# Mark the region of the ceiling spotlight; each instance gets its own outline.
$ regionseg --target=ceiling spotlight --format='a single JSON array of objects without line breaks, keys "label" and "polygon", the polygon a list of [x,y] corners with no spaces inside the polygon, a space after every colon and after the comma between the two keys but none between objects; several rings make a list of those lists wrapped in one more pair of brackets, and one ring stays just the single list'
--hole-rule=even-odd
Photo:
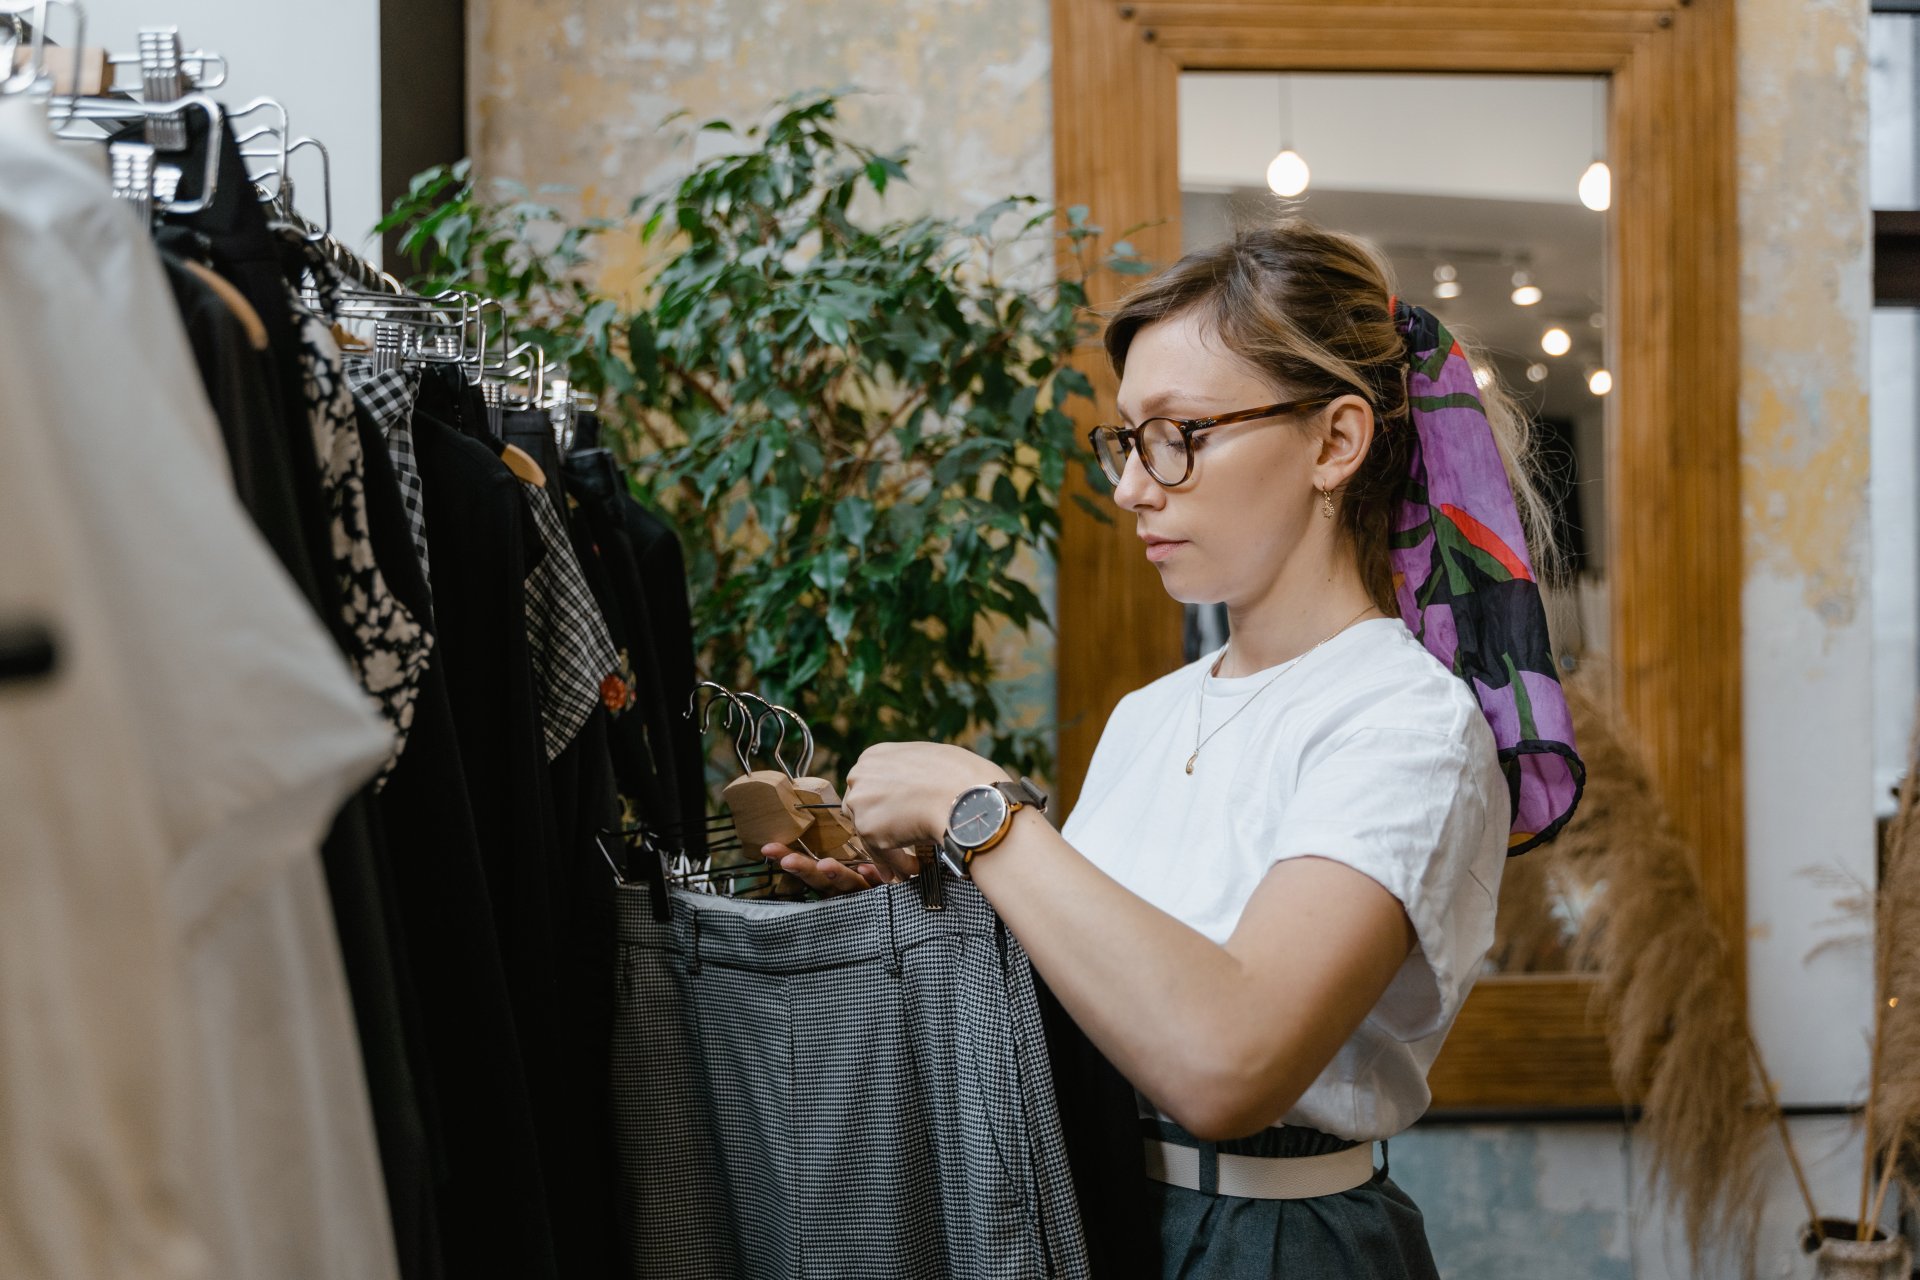
[{"label": "ceiling spotlight", "polygon": [[1433,275],[1436,282],[1451,282],[1457,280],[1457,270],[1451,263],[1441,263],[1435,267]]},{"label": "ceiling spotlight", "polygon": [[1296,197],[1307,189],[1311,176],[1309,167],[1301,156],[1289,147],[1283,150],[1270,162],[1266,174],[1267,183],[1274,193],[1283,197]]},{"label": "ceiling spotlight", "polygon": [[1572,345],[1570,336],[1564,328],[1554,326],[1545,331],[1541,339],[1542,350],[1550,356],[1558,357],[1567,354]]},{"label": "ceiling spotlight", "polygon": [[1543,296],[1542,290],[1531,282],[1530,274],[1525,269],[1514,272],[1512,280],[1514,286],[1511,296],[1513,303],[1520,306],[1531,306],[1541,301]]},{"label": "ceiling spotlight", "polygon": [[1604,368],[1592,370],[1588,377],[1588,386],[1590,391],[1594,396],[1599,397],[1607,395],[1612,389],[1613,381],[1611,372]]},{"label": "ceiling spotlight", "polygon": [[1451,299],[1459,297],[1462,291],[1461,285],[1456,281],[1444,281],[1436,284],[1434,291],[1436,297],[1442,299]]},{"label": "ceiling spotlight", "polygon": [[1599,311],[1591,313],[1588,320],[1590,327],[1597,330],[1605,329],[1606,319],[1604,313]]},{"label": "ceiling spotlight", "polygon": [[1473,371],[1473,376],[1478,388],[1484,390],[1493,383],[1495,376],[1492,370],[1483,366],[1476,366]]},{"label": "ceiling spotlight", "polygon": [[1578,194],[1581,201],[1588,209],[1595,211],[1605,211],[1610,207],[1611,195],[1610,167],[1603,161],[1596,160],[1585,171],[1578,184]]},{"label": "ceiling spotlight", "polygon": [[1529,364],[1526,369],[1526,377],[1530,382],[1537,383],[1544,381],[1549,376],[1549,367],[1544,363],[1535,361]]}]

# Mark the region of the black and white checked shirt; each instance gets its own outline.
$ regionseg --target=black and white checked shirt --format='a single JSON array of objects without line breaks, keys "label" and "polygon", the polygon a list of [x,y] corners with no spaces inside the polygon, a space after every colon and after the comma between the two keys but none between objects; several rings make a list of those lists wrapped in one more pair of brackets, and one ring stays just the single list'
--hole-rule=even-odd
[{"label": "black and white checked shirt", "polygon": [[370,414],[386,440],[400,491],[403,507],[424,580],[430,585],[428,547],[425,530],[423,487],[414,451],[411,423],[413,408],[420,384],[419,371],[402,367],[380,373],[374,372],[370,362],[355,360],[348,363],[349,381],[356,399]]},{"label": "black and white checked shirt", "polygon": [[541,707],[547,758],[552,761],[574,739],[602,698],[602,682],[619,670],[619,659],[604,618],[587,585],[566,530],[550,493],[529,483],[523,487],[545,552],[526,580],[525,608],[532,667]]}]

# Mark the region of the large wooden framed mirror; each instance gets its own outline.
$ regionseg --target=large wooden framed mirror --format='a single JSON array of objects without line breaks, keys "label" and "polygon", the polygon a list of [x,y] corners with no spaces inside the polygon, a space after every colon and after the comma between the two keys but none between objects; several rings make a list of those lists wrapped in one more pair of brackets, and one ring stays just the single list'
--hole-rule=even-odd
[{"label": "large wooden framed mirror", "polygon": [[[1604,483],[1606,515],[1592,551],[1606,571],[1598,621],[1618,700],[1679,828],[1698,849],[1706,894],[1729,939],[1745,936],[1740,640],[1741,555],[1738,456],[1738,357],[1732,0],[1597,0],[1576,10],[1527,0],[1480,0],[1471,6],[1358,0],[1281,4],[1054,0],[1055,196],[1062,206],[1085,205],[1105,228],[1138,227],[1130,239],[1148,261],[1172,262],[1213,212],[1182,185],[1181,107],[1204,101],[1207,74],[1329,76],[1583,77],[1603,109],[1613,208],[1597,222],[1605,361],[1613,383],[1597,427],[1583,428]],[[1098,523],[1071,501],[1064,506],[1059,586],[1060,793],[1071,803],[1107,714],[1120,697],[1182,663],[1189,620],[1166,595],[1127,529]],[[1490,974],[1480,980],[1431,1075],[1435,1109],[1616,1108],[1602,1029],[1589,1018],[1592,977],[1553,971]],[[1409,148],[1472,148],[1480,140],[1449,135],[1445,117],[1414,99],[1402,111]],[[1386,246],[1407,288],[1441,245]],[[1091,351],[1084,366],[1110,409],[1114,381]],[[1332,226],[1347,220],[1338,200],[1305,211]],[[1270,146],[1274,122],[1268,116],[1222,126],[1259,130]],[[1093,301],[1111,303],[1127,281],[1101,279]],[[1248,86],[1221,81],[1213,88],[1230,96]]]}]

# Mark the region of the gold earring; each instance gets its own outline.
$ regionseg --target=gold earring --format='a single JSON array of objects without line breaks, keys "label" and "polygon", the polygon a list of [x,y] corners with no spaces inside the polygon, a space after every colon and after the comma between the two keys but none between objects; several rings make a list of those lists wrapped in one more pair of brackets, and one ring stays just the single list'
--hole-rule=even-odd
[{"label": "gold earring", "polygon": [[1324,518],[1331,519],[1335,516],[1333,495],[1330,490],[1324,489],[1321,492],[1324,500],[1323,509]]}]

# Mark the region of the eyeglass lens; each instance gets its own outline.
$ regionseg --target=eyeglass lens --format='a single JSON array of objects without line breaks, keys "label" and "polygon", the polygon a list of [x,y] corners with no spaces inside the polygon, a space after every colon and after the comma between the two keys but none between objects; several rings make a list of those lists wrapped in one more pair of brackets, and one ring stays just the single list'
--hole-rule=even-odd
[{"label": "eyeglass lens", "polygon": [[[1167,418],[1154,418],[1142,423],[1132,437],[1142,452],[1142,459],[1150,475],[1162,485],[1177,485],[1185,479],[1189,468],[1188,448],[1177,424]],[[1124,472],[1128,450],[1126,441],[1117,430],[1103,429],[1095,433],[1095,447],[1097,459],[1109,480],[1118,486]]]}]

